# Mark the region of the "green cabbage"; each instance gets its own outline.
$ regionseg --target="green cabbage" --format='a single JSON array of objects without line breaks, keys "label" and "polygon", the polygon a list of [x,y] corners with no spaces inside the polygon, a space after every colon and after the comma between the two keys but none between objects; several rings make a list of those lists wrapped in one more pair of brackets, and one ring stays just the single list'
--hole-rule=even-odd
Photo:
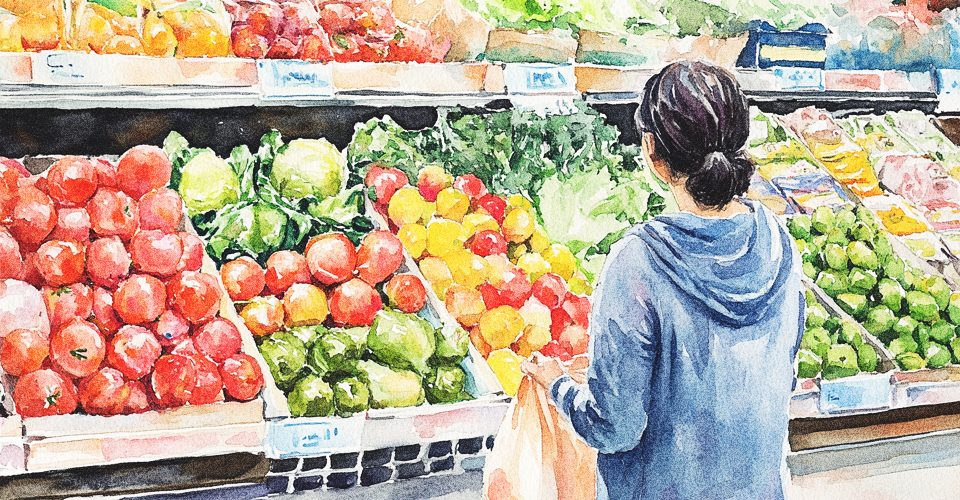
[{"label": "green cabbage", "polygon": [[224,160],[220,158],[211,150],[202,150],[183,166],[179,187],[179,193],[191,215],[211,210],[219,210],[238,201],[240,193],[240,184],[238,176],[231,166]]},{"label": "green cabbage", "polygon": [[284,197],[298,199],[313,195],[320,199],[336,195],[340,191],[344,178],[346,163],[345,157],[334,145],[323,139],[294,139],[274,158],[269,180],[274,187]]}]

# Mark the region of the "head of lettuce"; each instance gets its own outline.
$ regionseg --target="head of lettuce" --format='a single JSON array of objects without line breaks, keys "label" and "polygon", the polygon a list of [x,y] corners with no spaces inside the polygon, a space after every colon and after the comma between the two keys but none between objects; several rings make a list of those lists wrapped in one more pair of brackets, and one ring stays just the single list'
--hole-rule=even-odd
[{"label": "head of lettuce", "polygon": [[283,148],[274,159],[270,175],[270,183],[284,197],[298,199],[313,195],[320,200],[335,195],[341,191],[346,165],[345,156],[331,143],[323,139],[295,139]]}]

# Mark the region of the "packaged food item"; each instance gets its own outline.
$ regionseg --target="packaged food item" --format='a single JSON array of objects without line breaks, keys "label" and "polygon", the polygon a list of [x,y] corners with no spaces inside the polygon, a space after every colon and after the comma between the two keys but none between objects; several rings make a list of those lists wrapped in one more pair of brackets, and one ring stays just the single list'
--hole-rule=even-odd
[{"label": "packaged food item", "polygon": [[144,55],[163,57],[218,57],[230,55],[230,18],[221,0],[158,0],[144,3],[127,0],[72,0],[67,37],[69,49],[107,54]]}]

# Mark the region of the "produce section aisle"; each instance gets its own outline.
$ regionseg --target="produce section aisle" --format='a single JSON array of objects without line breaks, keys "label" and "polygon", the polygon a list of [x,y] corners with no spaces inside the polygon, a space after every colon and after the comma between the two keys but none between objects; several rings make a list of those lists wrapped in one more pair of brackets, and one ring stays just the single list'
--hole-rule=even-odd
[{"label": "produce section aisle", "polygon": [[[180,68],[164,74],[168,81],[124,81],[121,69],[86,85],[41,80],[42,56],[33,56],[31,82],[0,84],[0,151],[10,157],[74,154],[88,156],[119,155],[137,144],[161,145],[173,130],[190,139],[176,152],[175,168],[181,169],[205,147],[236,164],[249,161],[242,175],[260,175],[254,165],[267,164],[260,139],[277,129],[285,140],[322,137],[342,151],[362,126],[372,136],[391,121],[406,130],[426,129],[446,119],[468,122],[474,116],[501,110],[590,108],[605,114],[601,121],[619,127],[621,144],[636,145],[632,121],[639,89],[651,71],[580,65],[545,65],[526,67],[489,63],[418,65],[331,63],[325,76],[334,90],[325,96],[318,87],[302,95],[284,95],[252,60],[226,61],[224,67],[199,69],[201,76],[189,76],[190,62],[164,61]],[[403,360],[384,370],[417,378],[416,388],[441,363],[450,374],[465,374],[451,400],[403,408],[379,408],[319,417],[298,415],[296,384],[311,377],[301,371],[281,380],[267,372],[267,390],[255,402],[265,413],[268,423],[255,431],[270,447],[223,455],[160,460],[58,469],[54,460],[37,470],[0,478],[0,496],[144,495],[148,498],[260,498],[313,490],[318,497],[418,498],[425,487],[446,499],[479,498],[480,473],[508,399],[487,366],[482,327],[469,350],[440,363]],[[868,381],[863,390],[885,389],[887,400],[878,406],[845,408],[830,398],[829,388],[857,391],[859,386],[805,376],[795,397],[797,413],[791,422],[788,464],[793,475],[793,498],[810,498],[809,485],[823,498],[843,496],[842,487],[884,488],[891,477],[924,478],[928,470],[951,475],[960,465],[960,452],[952,453],[960,426],[960,391],[955,366],[933,371],[900,373],[888,339],[874,337],[851,317],[860,315],[837,306],[832,296],[813,286],[808,306],[821,308],[834,319],[825,332],[846,338],[817,347],[875,352],[873,362],[857,367]],[[810,90],[788,88],[770,73],[740,71],[752,104],[769,115],[786,115],[810,104],[832,113],[833,118],[905,110],[934,114],[939,103],[933,72],[906,76],[897,72],[825,73],[822,87]],[[426,275],[432,301],[416,320],[408,317],[397,323],[427,323],[427,338],[441,342],[445,325],[464,324],[473,311],[450,305],[457,296]],[[407,226],[417,226],[429,209],[447,213],[466,198],[461,219],[490,223],[496,207],[475,211],[488,186],[482,192],[448,193],[452,202],[426,200]],[[528,233],[508,228],[500,212],[492,242],[514,251],[520,245],[536,246],[532,221]],[[585,296],[584,279],[571,273],[553,284],[561,291],[554,307],[569,301],[568,321],[583,311],[578,298],[563,298],[568,289]],[[560,87],[537,91],[515,85],[516,74],[575,75]],[[243,351],[259,357],[265,367],[289,354],[271,356],[276,343],[257,341],[245,329]],[[364,207],[382,233],[405,234],[387,205]],[[255,294],[220,308],[222,316],[250,327],[248,307],[262,297]],[[293,206],[255,189],[241,193],[241,203],[272,203],[292,221]],[[386,283],[394,272],[428,275],[418,253],[370,284]],[[328,331],[297,331],[301,355],[333,337]],[[27,454],[39,450],[51,429],[27,424]],[[866,90],[856,87],[864,74],[891,83],[882,89]],[[336,447],[310,453],[324,432],[340,437]],[[819,485],[827,471],[841,471],[845,485]],[[536,282],[543,259],[521,266]],[[359,382],[337,375],[328,381],[357,389]],[[34,174],[50,165],[35,158],[25,164]],[[510,201],[509,210],[525,211],[523,197]],[[487,250],[471,243],[470,263]],[[214,223],[189,229],[215,235]],[[116,59],[119,64],[155,64],[151,61]],[[441,171],[436,176],[462,177],[466,172]],[[240,254],[215,256],[221,266]],[[248,146],[247,156],[230,154],[240,145]],[[336,372],[311,360],[311,370]],[[815,149],[795,130],[801,148]],[[524,349],[507,341],[499,350]],[[213,75],[222,80],[204,83],[197,79]],[[402,364],[420,363],[416,374]],[[871,245],[878,227],[868,227]],[[257,258],[266,262],[274,247]],[[811,165],[825,160],[810,156]]]}]

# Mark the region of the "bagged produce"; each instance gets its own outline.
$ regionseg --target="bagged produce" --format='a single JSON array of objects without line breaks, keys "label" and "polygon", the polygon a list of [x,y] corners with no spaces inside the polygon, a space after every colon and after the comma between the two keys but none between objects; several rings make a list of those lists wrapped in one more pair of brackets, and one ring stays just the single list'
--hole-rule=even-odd
[{"label": "bagged produce", "polygon": [[491,500],[535,500],[551,498],[562,500],[595,499],[596,467],[597,452],[578,438],[568,423],[560,417],[556,409],[549,402],[545,390],[528,377],[524,377],[510,412],[506,416],[484,468],[484,498]]},{"label": "bagged produce", "polygon": [[160,0],[144,4],[127,0],[71,0],[67,32],[67,45],[70,49],[107,54],[144,55],[163,57],[217,57],[230,55],[229,33],[230,23],[229,15],[220,0],[187,1],[171,0]]}]

